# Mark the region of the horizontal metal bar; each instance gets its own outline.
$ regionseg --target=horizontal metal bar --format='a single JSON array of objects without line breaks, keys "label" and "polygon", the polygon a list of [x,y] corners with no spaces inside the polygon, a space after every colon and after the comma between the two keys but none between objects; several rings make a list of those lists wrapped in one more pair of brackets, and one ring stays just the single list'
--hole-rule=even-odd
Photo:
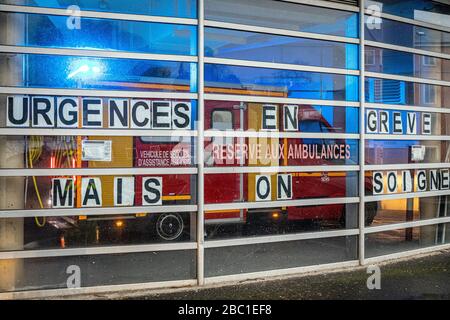
[{"label": "horizontal metal bar", "polygon": [[54,128],[56,129],[38,128],[0,128],[0,136],[30,136],[34,135],[47,136],[133,136],[172,137],[197,137],[197,130],[159,130],[137,129],[62,129]]},{"label": "horizontal metal bar", "polygon": [[365,228],[364,231],[365,234],[377,233],[382,232],[394,230],[410,228],[434,225],[445,223],[450,223],[450,217],[441,217],[439,218],[435,218],[431,219],[421,220],[406,222],[390,224],[378,226],[368,227]]},{"label": "horizontal metal bar", "polygon": [[307,5],[321,7],[332,9],[335,9],[348,11],[355,12],[359,12],[359,7],[342,3],[333,2],[329,1],[315,0],[282,0],[280,1]]},{"label": "horizontal metal bar", "polygon": [[250,202],[221,203],[219,204],[205,204],[205,210],[208,211],[216,210],[243,209],[273,208],[281,207],[296,206],[315,206],[333,204],[346,204],[355,203],[359,202],[359,197],[343,197],[339,198],[318,198],[308,199],[290,200],[272,201]]},{"label": "horizontal metal bar", "polygon": [[251,166],[243,167],[204,167],[205,174],[232,173],[265,173],[296,172],[340,172],[355,171],[359,171],[359,165],[320,165],[316,166],[270,166],[264,167],[260,166],[250,167]]},{"label": "horizontal metal bar", "polygon": [[279,63],[266,62],[245,60],[241,60],[222,58],[217,58],[205,57],[204,60],[205,63],[217,64],[249,67],[266,68],[286,70],[301,71],[311,72],[328,73],[334,74],[353,75],[359,76],[359,71],[357,70],[344,69],[313,66],[291,64]]},{"label": "horizontal metal bar", "polygon": [[359,260],[351,260],[349,261],[341,262],[317,265],[311,266],[290,268],[282,269],[268,270],[256,272],[229,275],[210,277],[205,278],[205,284],[212,284],[227,283],[240,282],[248,280],[257,279],[266,279],[271,277],[275,277],[293,275],[300,275],[306,273],[316,272],[337,271],[341,271],[345,269],[354,268],[359,266]]},{"label": "horizontal metal bar", "polygon": [[381,171],[390,170],[397,170],[420,169],[433,169],[450,168],[450,163],[408,163],[406,164],[389,164],[369,165],[365,164],[365,170],[368,171],[373,171],[377,170]]},{"label": "horizontal metal bar", "polygon": [[141,175],[154,174],[161,175],[184,174],[197,174],[197,168],[193,167],[162,167],[160,168],[56,168],[34,169],[0,169],[0,177],[32,176],[70,176],[74,175],[79,176],[97,175],[101,176],[118,175]]},{"label": "horizontal metal bar", "polygon": [[424,112],[445,113],[450,113],[450,108],[425,107],[418,106],[404,105],[394,105],[390,104],[374,103],[370,103],[366,102],[365,104],[367,108],[387,109],[388,110],[400,110],[411,111]]},{"label": "horizontal metal bar", "polygon": [[366,71],[366,76],[368,77],[372,77],[376,78],[393,80],[411,82],[417,83],[434,85],[441,86],[450,86],[450,81],[437,80],[427,79],[416,77],[405,76],[399,75],[390,74],[374,72],[370,72]]},{"label": "horizontal metal bar", "polygon": [[450,136],[444,135],[415,135],[395,134],[365,134],[366,140],[419,140],[428,141],[432,140],[441,141],[448,141],[450,140]]},{"label": "horizontal metal bar", "polygon": [[235,218],[231,218],[213,219],[208,219],[204,220],[204,225],[208,225],[221,224],[221,225],[226,224],[235,224],[239,223],[242,224],[246,222],[239,217]]},{"label": "horizontal metal bar", "polygon": [[18,259],[41,258],[56,257],[79,256],[94,255],[117,254],[142,253],[149,252],[188,250],[193,250],[197,248],[196,242],[181,242],[179,243],[151,244],[141,245],[110,246],[100,247],[69,248],[63,249],[32,250],[10,251],[4,251],[0,252],[0,260],[11,259]]},{"label": "horizontal metal bar", "polygon": [[332,100],[307,99],[289,98],[269,97],[261,96],[239,95],[217,94],[205,94],[205,100],[233,101],[255,102],[258,103],[274,103],[285,104],[314,105],[344,107],[359,107],[359,102],[340,101]]},{"label": "horizontal metal bar", "polygon": [[291,234],[278,235],[268,236],[264,236],[250,237],[234,239],[218,240],[214,240],[206,241],[204,245],[205,248],[210,248],[227,247],[248,245],[287,242],[303,240],[316,239],[328,238],[344,236],[350,236],[359,234],[359,229],[350,229],[346,230],[323,231],[317,232],[310,232]]},{"label": "horizontal metal bar", "polygon": [[385,43],[367,40],[364,42],[366,46],[370,46],[387,49],[400,51],[407,52],[420,55],[424,55],[444,59],[450,59],[450,54],[443,53],[413,48],[402,46]]},{"label": "horizontal metal bar", "polygon": [[335,36],[323,34],[313,33],[298,31],[284,29],[265,27],[249,25],[215,21],[209,20],[205,20],[205,27],[211,27],[222,28],[245,31],[270,34],[303,38],[331,41],[348,43],[355,44],[359,44],[360,40],[356,38],[351,38],[339,36]]},{"label": "horizontal metal bar", "polygon": [[62,48],[52,48],[34,47],[20,46],[0,45],[0,52],[3,53],[28,54],[60,55],[67,56],[83,56],[92,57],[111,58],[130,59],[151,60],[166,61],[189,62],[197,62],[198,58],[195,56],[179,55],[161,54],[141,53],[121,51],[101,50],[74,49]]},{"label": "horizontal metal bar", "polygon": [[62,216],[98,216],[126,214],[151,213],[149,214],[158,213],[185,212],[192,212],[197,211],[197,205],[163,205],[161,206],[145,206],[123,207],[102,207],[98,208],[94,207],[84,208],[50,209],[40,209],[18,210],[0,210],[0,218],[16,218]]},{"label": "horizontal metal bar", "polygon": [[[94,11],[82,9],[84,10],[80,10],[80,17],[102,19],[124,20],[128,21],[151,22],[180,24],[191,25],[197,25],[197,19],[168,17],[162,16],[155,16],[135,14],[129,14],[108,12]],[[25,6],[15,5],[0,5],[0,11],[38,14],[42,14],[64,16],[70,16],[74,13],[65,9],[57,8]]]},{"label": "horizontal metal bar", "polygon": [[198,95],[195,93],[173,92],[163,92],[141,91],[110,90],[73,89],[67,88],[68,89],[56,88],[37,88],[15,87],[10,87],[0,86],[0,94],[38,95],[48,95],[52,96],[56,95],[63,96],[83,96],[106,97],[135,98],[148,98],[183,99],[197,99]]},{"label": "horizontal metal bar", "polygon": [[225,131],[217,130],[207,130],[204,134],[205,137],[231,137],[254,138],[286,138],[295,139],[299,138],[320,139],[359,139],[359,134],[333,133],[329,133],[297,132],[288,132],[266,131],[251,131],[229,130]]},{"label": "horizontal metal bar", "polygon": [[377,263],[386,262],[386,261],[399,259],[406,258],[437,251],[443,250],[450,249],[450,244],[441,244],[443,245],[438,245],[432,246],[425,248],[416,249],[412,250],[404,251],[396,253],[379,256],[367,258],[365,258],[365,265],[375,264]]},{"label": "horizontal metal bar", "polygon": [[419,198],[428,197],[441,196],[450,195],[450,190],[441,190],[437,191],[427,191],[419,192],[401,193],[385,194],[379,195],[365,196],[365,201],[367,202],[371,202],[385,200],[393,200],[402,199]]},{"label": "horizontal metal bar", "polygon": [[[439,25],[423,21],[407,18],[395,15],[389,14],[384,12],[380,12],[381,14],[381,18],[383,18],[400,22],[414,25],[418,26],[437,30],[445,32],[450,32],[450,28],[442,25]],[[366,9],[365,12],[367,14],[373,14],[373,11]]]},{"label": "horizontal metal bar", "polygon": [[57,298],[85,295],[95,295],[112,293],[113,292],[123,296],[124,292],[132,292],[144,290],[167,288],[189,287],[197,285],[197,280],[193,279],[189,279],[187,280],[178,280],[143,283],[136,283],[115,285],[99,286],[76,288],[52,289],[19,291],[15,292],[8,292],[0,293],[0,300],[17,300],[30,299]]}]

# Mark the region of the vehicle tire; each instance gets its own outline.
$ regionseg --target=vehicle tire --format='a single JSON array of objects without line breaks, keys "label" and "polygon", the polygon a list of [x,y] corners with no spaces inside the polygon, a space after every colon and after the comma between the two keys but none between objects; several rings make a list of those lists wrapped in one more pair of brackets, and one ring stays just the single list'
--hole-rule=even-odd
[{"label": "vehicle tire", "polygon": [[182,216],[177,213],[167,213],[165,214],[160,214],[156,220],[155,225],[156,233],[160,239],[167,241],[175,241],[179,239],[183,236],[183,232],[185,227],[185,223]]},{"label": "vehicle tire", "polygon": [[378,203],[376,202],[370,202],[365,205],[365,226],[370,226],[373,222],[378,210]]},{"label": "vehicle tire", "polygon": [[[370,226],[373,222],[378,210],[378,203],[376,202],[372,202],[365,205],[365,226]],[[346,221],[345,216],[346,215],[342,214],[339,220],[339,224],[343,227],[346,227]]]}]

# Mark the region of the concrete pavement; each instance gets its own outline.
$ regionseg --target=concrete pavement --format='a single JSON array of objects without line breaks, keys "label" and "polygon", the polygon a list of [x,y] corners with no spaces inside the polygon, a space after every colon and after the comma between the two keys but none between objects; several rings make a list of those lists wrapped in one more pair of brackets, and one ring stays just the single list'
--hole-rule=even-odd
[{"label": "concrete pavement", "polygon": [[380,265],[381,273],[381,290],[369,290],[366,284],[369,274],[366,273],[366,268],[359,268],[355,270],[335,273],[321,274],[292,277],[281,279],[251,282],[225,286],[200,289],[181,290],[176,292],[148,293],[141,296],[133,295],[133,299],[189,299],[200,300],[223,299],[250,299],[254,300],[261,299],[450,299],[450,249],[440,252],[414,258]]}]

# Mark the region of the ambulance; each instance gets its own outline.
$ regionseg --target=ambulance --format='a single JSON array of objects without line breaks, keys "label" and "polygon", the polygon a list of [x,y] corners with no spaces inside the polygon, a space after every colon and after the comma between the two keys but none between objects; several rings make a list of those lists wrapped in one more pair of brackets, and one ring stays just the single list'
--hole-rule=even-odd
[{"label": "ambulance", "polygon": [[[194,158],[196,137],[152,136],[86,136],[52,137],[28,136],[26,145],[27,163],[28,168],[161,168],[161,174],[121,175],[121,179],[132,177],[132,191],[120,193],[120,198],[128,197],[128,206],[142,207],[142,212],[135,214],[111,215],[96,215],[90,214],[61,218],[36,218],[36,223],[41,226],[47,222],[59,228],[65,246],[72,229],[87,228],[93,241],[101,242],[102,237],[115,238],[126,230],[140,230],[164,241],[184,240],[192,231],[195,213],[152,213],[152,208],[144,199],[145,180],[150,177],[160,179],[158,205],[185,205],[196,204],[196,176],[188,174],[171,174],[171,169],[195,167]],[[273,167],[272,171],[247,173],[231,171],[227,173],[207,173],[204,177],[204,199],[206,204],[266,201],[279,201],[280,181],[284,182],[285,200],[337,198],[346,197],[349,183],[355,183],[355,174],[351,179],[348,172],[324,172],[319,169],[324,165],[342,165],[357,162],[348,143],[341,139],[281,138],[269,133],[267,137],[205,137],[205,167],[260,167]],[[291,221],[332,221],[345,226],[345,204],[306,206],[284,206],[253,209],[209,210],[205,211],[205,225],[272,223],[279,224]],[[276,132],[286,131],[286,106],[248,102],[206,101],[205,106],[205,130],[220,132],[234,131],[263,132],[265,112],[272,111],[271,120]],[[87,214],[90,209],[86,197],[99,197],[98,203],[100,207],[114,207],[118,205],[118,181],[125,182],[113,174],[93,177],[69,177],[73,182],[73,208],[85,208]],[[63,194],[63,187],[55,188],[55,179],[63,179],[67,182],[67,177],[29,177],[26,190],[27,208],[37,208],[55,207],[55,196]],[[298,131],[331,133],[335,130],[316,107],[306,105],[290,106],[294,113]],[[318,166],[317,172],[277,172],[277,166]],[[258,182],[263,176],[270,189],[263,199],[258,193]],[[366,223],[371,224],[377,211],[376,202],[367,207]],[[96,181],[91,187],[91,195],[82,180]],[[365,187],[371,191],[372,185],[368,176]],[[96,159],[99,145],[104,158]],[[147,99],[150,106],[153,100]],[[106,124],[108,115],[104,115]],[[259,153],[251,152],[259,149]]]}]

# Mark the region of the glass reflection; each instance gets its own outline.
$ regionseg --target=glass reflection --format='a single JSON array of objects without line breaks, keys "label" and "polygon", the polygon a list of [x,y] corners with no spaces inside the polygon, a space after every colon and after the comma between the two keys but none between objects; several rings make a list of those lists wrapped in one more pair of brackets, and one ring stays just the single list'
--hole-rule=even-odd
[{"label": "glass reflection", "polygon": [[[275,235],[310,232],[315,232],[348,229],[358,228],[358,204],[336,204],[334,205],[324,205],[297,207],[287,207],[284,211],[280,212],[278,208],[259,210],[235,210],[234,215],[227,216],[225,212],[213,211],[205,211],[205,239],[210,240]],[[369,216],[367,225],[371,224],[370,220],[374,218]]]},{"label": "glass reflection", "polygon": [[[275,106],[275,112],[277,117],[275,131],[288,132],[333,133],[347,133],[351,134],[359,132],[358,121],[358,108],[348,107],[340,107],[313,105],[302,105],[263,103],[258,103],[239,101],[215,101],[209,100],[205,102],[205,129],[218,130],[224,131],[229,130],[263,131],[261,122],[263,110],[266,106]],[[213,118],[215,114],[218,118]]]},{"label": "glass reflection", "polygon": [[365,16],[365,36],[367,40],[385,43],[412,48],[435,52],[448,52],[448,45],[450,38],[450,33],[405,23],[384,18],[378,23],[374,25],[368,20],[368,16]]},{"label": "glass reflection", "polygon": [[399,0],[378,0],[374,1],[367,1],[365,6],[376,5],[380,6],[383,12],[403,17],[425,22],[437,24],[441,24],[448,19],[448,15],[450,15],[450,8],[445,4],[438,1],[420,0],[409,1]]},{"label": "glass reflection", "polygon": [[[416,140],[367,140],[366,144],[365,155],[367,164],[375,165],[386,164],[396,164],[419,163],[441,163],[450,162],[450,145],[448,141]],[[424,154],[423,158],[412,158],[411,150],[416,146],[423,148],[424,146]]]},{"label": "glass reflection", "polygon": [[[196,64],[181,62],[100,58],[43,55],[37,54],[0,54],[0,61],[7,64],[12,74],[22,74],[22,70],[26,70],[25,76],[15,77],[3,77],[0,81],[0,86],[7,86],[63,88],[100,89],[111,90],[148,91],[171,91],[192,92],[196,90],[196,80],[193,76]],[[12,63],[6,63],[7,59]]]},{"label": "glass reflection", "polygon": [[271,69],[214,64],[205,64],[205,92],[210,93],[236,94],[294,98],[335,100],[358,101],[359,97],[358,90],[358,76],[284,70]]},{"label": "glass reflection", "polygon": [[357,13],[330,9],[328,8],[311,6],[294,3],[265,0],[230,0],[226,1],[216,0],[207,0],[205,3],[205,15],[206,19],[234,23],[300,31],[351,37],[358,37]]},{"label": "glass reflection", "polygon": [[163,54],[195,55],[197,46],[196,37],[196,27],[192,26],[129,21],[112,20],[85,18],[80,18],[80,28],[67,29],[67,17],[46,15],[10,13],[1,12],[0,20],[23,21],[27,32],[21,37],[9,37],[1,40],[2,44],[9,45],[87,49],[104,50],[114,50]]},{"label": "glass reflection", "polygon": [[249,245],[233,246],[218,248],[211,248],[205,249],[205,271],[207,277],[256,272],[299,267],[322,264],[347,261],[357,259],[357,244],[358,240],[357,236],[350,236],[346,237],[338,237],[308,240],[295,241]]},{"label": "glass reflection", "polygon": [[375,103],[393,104],[398,105],[406,105],[432,107],[439,108],[450,108],[450,87],[402,81],[396,80],[366,77],[365,81],[366,85],[366,102]]},{"label": "glass reflection", "polygon": [[[37,169],[72,168],[76,169],[87,168],[159,168],[190,167],[194,165],[194,150],[195,138],[187,137],[155,137],[147,136],[137,137],[127,136],[123,137],[117,136],[1,136],[0,140],[4,147],[3,151],[5,155],[3,161],[0,161],[0,168],[32,168]],[[14,159],[23,159],[23,162],[14,161]]]},{"label": "glass reflection", "polygon": [[450,216],[449,206],[450,202],[450,196],[442,196],[404,199],[388,200],[384,200],[377,202],[370,202],[366,204],[376,204],[377,210],[375,218],[373,222],[373,226],[422,220],[444,217]]},{"label": "glass reflection", "polygon": [[[205,175],[205,203],[209,204],[216,203],[232,203],[248,201],[252,202],[286,200],[295,200],[319,198],[329,198],[357,196],[358,192],[356,188],[358,172],[293,172],[283,173],[263,172],[261,173],[244,173],[209,174]],[[290,208],[294,211],[298,208]],[[278,207],[278,212],[282,209]]]},{"label": "glass reflection", "polygon": [[430,225],[428,226],[393,230],[377,233],[371,233],[366,235],[365,238],[366,257],[372,257],[396,253],[411,250],[435,246],[446,243],[442,241],[442,228],[437,225]]},{"label": "glass reflection", "polygon": [[4,292],[57,289],[67,289],[68,275],[67,271],[69,266],[77,266],[81,269],[80,280],[82,287],[113,285],[140,284],[147,282],[193,279],[196,277],[196,250],[177,250],[175,251],[157,251],[132,253],[89,255],[18,259],[3,264],[5,272],[12,272],[14,276],[3,277],[0,288],[0,292]]},{"label": "glass reflection", "polygon": [[194,227],[196,223],[196,213],[149,213],[110,215],[103,215],[43,216],[27,218],[3,218],[11,224],[15,224],[23,238],[21,239],[22,245],[18,246],[17,243],[6,242],[0,247],[0,251],[79,248],[107,246],[133,245],[168,242],[184,242],[195,241],[196,235]]},{"label": "glass reflection", "polygon": [[195,193],[196,183],[196,176],[185,174],[170,174],[166,171],[159,174],[149,175],[126,175],[104,176],[99,175],[81,176],[36,176],[14,177],[0,177],[1,183],[12,183],[16,189],[24,190],[23,198],[20,205],[8,205],[8,192],[0,193],[1,210],[30,209],[59,209],[86,208],[87,212],[91,208],[114,207],[142,207],[142,212],[146,212],[150,206],[156,206],[180,204],[184,205],[196,203]]},{"label": "glass reflection", "polygon": [[205,56],[211,57],[282,63],[349,69],[358,69],[358,46],[354,44],[350,44],[335,42],[302,38],[298,38],[283,36],[216,28],[205,28]]},{"label": "glass reflection", "polygon": [[[196,0],[166,0],[162,1],[158,0],[136,0],[127,2],[125,1],[103,1],[77,0],[76,5],[82,10],[86,10],[112,12],[122,13],[151,15],[162,16],[169,16],[191,18],[196,18],[197,12]],[[63,0],[0,0],[1,4],[19,5],[43,7],[58,8],[66,9],[69,5],[74,4]]]},{"label": "glass reflection", "polygon": [[366,71],[383,73],[437,80],[450,81],[450,62],[449,60],[428,56],[420,55],[394,50],[365,46],[365,63]]}]

